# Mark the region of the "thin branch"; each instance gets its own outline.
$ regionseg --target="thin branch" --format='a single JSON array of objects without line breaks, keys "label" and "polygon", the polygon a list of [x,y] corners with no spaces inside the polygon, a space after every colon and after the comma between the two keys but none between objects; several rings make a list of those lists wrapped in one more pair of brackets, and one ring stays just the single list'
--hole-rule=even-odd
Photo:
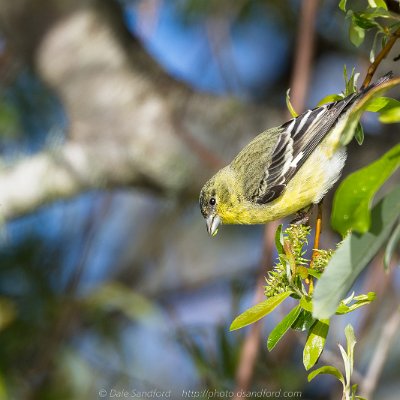
[{"label": "thin branch", "polygon": [[[236,375],[236,388],[235,393],[240,393],[249,389],[261,341],[261,331],[262,325],[260,321],[256,322],[257,323],[252,324],[246,337],[243,346],[240,357],[238,369]],[[273,247],[275,231],[279,222],[275,221],[267,225],[264,232],[263,256],[262,256],[260,272],[257,282],[256,291],[254,297],[253,303],[256,304],[260,302],[264,299],[265,267],[271,262],[273,254]],[[239,397],[235,397],[234,400],[239,400]]]},{"label": "thin branch", "polygon": [[185,127],[181,119],[174,110],[170,112],[172,125],[175,129],[174,130],[175,135],[179,137],[185,144],[197,157],[203,164],[207,165],[213,169],[219,169],[223,167],[226,163],[214,152],[210,149],[204,145],[189,132]]},{"label": "thin branch", "polygon": [[374,353],[370,362],[369,367],[361,384],[361,390],[362,396],[371,399],[372,395],[376,388],[379,378],[381,374],[391,346],[391,344],[400,326],[400,310],[398,307],[391,317],[385,323],[383,327],[377,344]]},{"label": "thin branch", "polygon": [[[170,191],[176,185],[180,185],[178,175],[185,171],[180,171],[179,164],[175,167],[168,165],[166,160],[160,164],[159,158],[148,161],[145,160],[145,156],[134,152],[120,144],[108,141],[103,143],[87,144],[69,142],[57,150],[45,152],[23,160],[16,165],[8,168],[0,168],[0,210],[2,220],[8,220],[28,213],[32,211],[54,199],[69,198],[87,190],[121,187],[128,187],[132,185],[144,186],[159,192]],[[188,176],[192,175],[188,169]]]},{"label": "thin branch", "polygon": [[294,67],[292,75],[291,90],[291,101],[294,108],[297,112],[301,112],[304,108],[308,90],[311,73],[311,68],[314,51],[315,33],[315,24],[319,0],[309,0],[302,2],[300,20],[300,24],[298,32],[298,39],[296,45],[296,49]]},{"label": "thin branch", "polygon": [[[302,2],[301,18],[299,28],[299,41],[296,47],[295,63],[293,71],[292,84],[293,92],[292,102],[296,110],[300,110],[304,108],[305,100],[307,93],[311,70],[314,47],[315,21],[318,5],[318,0],[311,0]],[[236,393],[240,393],[242,390],[246,391],[250,385],[261,339],[261,324],[259,322],[252,325],[246,338],[243,346],[236,377]],[[264,277],[264,270],[272,256],[272,252],[274,240],[274,234],[279,221],[269,224],[265,227],[264,236],[263,259],[261,265],[261,276],[258,280],[255,296],[255,302],[261,301],[264,297],[264,292],[263,287],[265,282]]]},{"label": "thin branch", "polygon": [[378,67],[383,60],[388,54],[397,40],[400,36],[400,28],[398,28],[391,36],[384,47],[381,50],[376,57],[373,63],[371,63],[367,71],[367,73],[362,84],[361,89],[363,89],[367,87],[370,83]]}]

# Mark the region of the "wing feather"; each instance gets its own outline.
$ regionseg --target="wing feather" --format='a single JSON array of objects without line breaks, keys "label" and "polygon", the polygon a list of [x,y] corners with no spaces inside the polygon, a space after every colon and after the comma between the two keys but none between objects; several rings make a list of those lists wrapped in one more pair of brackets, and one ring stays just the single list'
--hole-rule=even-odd
[{"label": "wing feather", "polygon": [[287,184],[293,175],[297,172],[317,146],[336,123],[341,114],[361,95],[359,94],[353,94],[342,100],[319,107],[305,112],[281,126],[280,134],[269,162],[266,166],[258,188],[253,193],[252,200],[259,204],[264,204],[272,201],[278,197],[285,189]]},{"label": "wing feather", "polygon": [[327,104],[307,111],[279,127],[270,129],[262,133],[255,138],[235,157],[230,166],[240,179],[242,194],[248,200],[261,205],[272,201],[281,195],[290,180],[302,166],[309,156],[335,125],[339,119],[349,111],[369,90],[391,79],[393,74],[389,73],[368,87],[341,100]]}]

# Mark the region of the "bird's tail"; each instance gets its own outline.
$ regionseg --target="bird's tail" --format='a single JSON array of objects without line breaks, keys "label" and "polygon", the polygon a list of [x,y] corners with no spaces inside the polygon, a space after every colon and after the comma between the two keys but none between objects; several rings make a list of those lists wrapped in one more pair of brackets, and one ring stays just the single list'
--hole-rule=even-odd
[{"label": "bird's tail", "polygon": [[343,111],[347,110],[355,105],[355,103],[362,99],[365,95],[368,92],[372,89],[379,86],[393,78],[393,73],[394,72],[390,71],[373,83],[364,88],[361,88],[359,91],[352,94],[347,97],[343,100],[345,103],[345,107],[344,105]]},{"label": "bird's tail", "polygon": [[388,81],[393,78],[393,73],[394,72],[390,71],[380,78],[375,82],[360,90],[360,93],[364,94],[365,93],[374,88]]}]

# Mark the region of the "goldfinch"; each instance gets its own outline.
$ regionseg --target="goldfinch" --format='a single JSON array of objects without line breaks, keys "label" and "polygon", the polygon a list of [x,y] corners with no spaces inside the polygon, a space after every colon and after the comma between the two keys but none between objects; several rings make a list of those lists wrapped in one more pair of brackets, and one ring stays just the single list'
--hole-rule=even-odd
[{"label": "goldfinch", "polygon": [[345,124],[354,107],[365,95],[371,89],[389,80],[392,73],[386,75],[373,84],[340,100],[307,111],[280,126],[267,130],[256,137],[235,157],[231,163],[216,173],[202,188],[199,200],[201,213],[206,220],[208,233],[213,236],[217,233],[220,224],[263,224],[295,213],[313,204],[319,203],[326,193],[339,178],[346,159],[346,149],[341,143],[340,138]]}]

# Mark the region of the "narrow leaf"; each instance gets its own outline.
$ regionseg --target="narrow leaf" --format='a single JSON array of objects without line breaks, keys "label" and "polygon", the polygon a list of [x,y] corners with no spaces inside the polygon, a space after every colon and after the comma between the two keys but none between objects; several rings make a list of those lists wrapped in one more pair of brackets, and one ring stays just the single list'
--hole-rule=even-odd
[{"label": "narrow leaf", "polygon": [[350,361],[348,356],[346,352],[343,347],[339,344],[338,345],[344,362],[345,370],[345,379],[347,385],[348,383],[349,385],[351,376],[350,371]]},{"label": "narrow leaf", "polygon": [[354,290],[350,295],[351,296],[349,296],[343,300],[342,301],[343,304],[348,305],[354,298],[355,294]]},{"label": "narrow leaf", "polygon": [[339,94],[331,94],[326,96],[322,99],[321,99],[317,105],[318,106],[322,106],[322,105],[337,101],[338,100],[342,100],[343,98],[344,97]]},{"label": "narrow leaf", "polygon": [[329,328],[329,320],[317,320],[311,328],[304,348],[303,355],[303,363],[306,370],[308,370],[315,365],[323,350],[328,332]]},{"label": "narrow leaf", "polygon": [[271,351],[292,325],[295,322],[299,315],[302,308],[298,305],[291,310],[274,328],[271,332],[268,338],[267,345],[268,350]]},{"label": "narrow leaf", "polygon": [[387,6],[384,0],[368,0],[370,7],[377,8],[382,8],[386,10],[387,10]]},{"label": "narrow leaf", "polygon": [[286,104],[289,111],[292,117],[294,118],[298,116],[298,114],[294,109],[290,101],[290,89],[288,89],[286,93]]},{"label": "narrow leaf", "polygon": [[230,330],[236,330],[253,323],[259,320],[271,312],[292,293],[288,291],[279,294],[275,296],[271,297],[264,301],[252,307],[244,312],[235,319],[230,326]]},{"label": "narrow leaf", "polygon": [[358,144],[361,145],[363,144],[364,138],[364,132],[361,123],[358,123],[355,132],[355,138]]},{"label": "narrow leaf", "polygon": [[284,255],[285,255],[284,249],[283,246],[283,236],[282,229],[283,225],[281,224],[280,224],[277,229],[275,235],[275,245],[279,256]]},{"label": "narrow leaf", "polygon": [[351,21],[349,31],[349,35],[351,43],[357,47],[358,47],[363,43],[365,36],[365,30],[356,24],[356,20],[353,18]]},{"label": "narrow leaf", "polygon": [[354,330],[351,324],[348,324],[345,329],[345,333],[347,344],[347,355],[349,359],[350,367],[350,377],[353,372],[354,358],[354,349],[356,342],[356,338],[354,332]]},{"label": "narrow leaf", "polygon": [[349,230],[353,230],[363,233],[369,229],[370,223],[370,207],[375,193],[379,190],[382,185],[400,165],[400,144],[393,148],[376,161],[348,176],[340,185],[335,194],[333,202],[333,208],[331,218],[331,224],[333,228],[344,236]]},{"label": "narrow leaf", "polygon": [[373,43],[371,47],[370,54],[370,61],[372,64],[375,60],[375,54],[379,37],[382,33],[381,31],[377,31],[374,37]]},{"label": "narrow leaf", "polygon": [[340,315],[349,313],[363,306],[371,303],[376,298],[376,294],[373,292],[369,292],[368,295],[364,295],[358,296],[353,299],[355,302],[349,306],[342,301],[339,305],[336,310],[336,314]]},{"label": "narrow leaf", "polygon": [[389,240],[385,250],[384,261],[384,266],[386,270],[388,270],[390,263],[391,259],[396,248],[400,243],[400,223],[399,223],[393,232]]},{"label": "narrow leaf", "polygon": [[308,380],[309,382],[314,379],[317,375],[324,374],[329,374],[334,376],[341,382],[344,387],[345,385],[344,378],[341,372],[336,367],[330,366],[323,366],[311,372],[308,376]]},{"label": "narrow leaf", "polygon": [[339,303],[345,296],[358,276],[381,247],[386,241],[392,230],[397,218],[400,213],[400,186],[399,186],[383,198],[373,209],[371,215],[372,222],[369,232],[362,235],[355,233],[350,234],[345,238],[340,246],[333,255],[319,281],[317,282],[313,298],[313,317],[322,319],[328,318],[334,314]]},{"label": "narrow leaf", "polygon": [[339,7],[341,10],[345,12],[346,10],[346,4],[347,0],[340,0]]}]

